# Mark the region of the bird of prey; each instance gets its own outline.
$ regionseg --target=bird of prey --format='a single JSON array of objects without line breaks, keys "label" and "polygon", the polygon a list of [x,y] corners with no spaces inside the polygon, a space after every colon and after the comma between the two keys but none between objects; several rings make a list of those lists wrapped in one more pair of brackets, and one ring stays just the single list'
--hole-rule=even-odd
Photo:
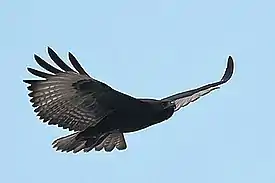
[{"label": "bird of prey", "polygon": [[74,69],[65,64],[61,59],[49,46],[48,51],[50,59],[60,68],[54,67],[35,54],[34,58],[40,66],[50,72],[44,72],[31,68],[26,68],[30,73],[41,78],[37,80],[23,80],[28,84],[29,95],[34,111],[40,118],[44,122],[50,125],[56,125],[73,132],[69,135],[56,139],[52,144],[57,151],[77,153],[81,151],[88,152],[92,150],[99,151],[104,150],[109,153],[115,149],[122,150],[126,149],[127,145],[124,136],[125,133],[134,132],[162,122],[170,118],[176,111],[203,96],[219,88],[232,77],[234,68],[233,58],[229,55],[226,69],[223,76],[220,81],[208,84],[195,89],[183,92],[161,99],[150,99],[136,98],[123,93],[112,88],[106,84],[90,76],[79,63],[74,55],[69,52],[68,57]]}]

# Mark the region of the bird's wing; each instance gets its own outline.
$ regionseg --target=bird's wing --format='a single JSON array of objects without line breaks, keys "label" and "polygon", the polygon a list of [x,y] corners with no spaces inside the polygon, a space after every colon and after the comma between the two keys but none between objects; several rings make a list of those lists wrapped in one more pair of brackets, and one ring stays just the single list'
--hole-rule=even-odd
[{"label": "bird's wing", "polygon": [[104,147],[104,150],[107,152],[111,152],[116,146],[116,149],[121,150],[123,150],[127,148],[127,146],[123,133],[121,133],[117,131],[110,134],[99,144],[95,147],[96,152],[97,151],[101,151]]},{"label": "bird's wing", "polygon": [[51,59],[58,65],[60,69],[55,68],[38,56],[34,55],[36,62],[42,67],[52,73],[46,73],[28,67],[28,71],[32,74],[45,79],[37,80],[24,80],[24,82],[31,85],[27,87],[30,91],[29,95],[31,98],[30,100],[35,110],[34,110],[43,122],[48,122],[48,124],[53,124],[66,129],[77,131],[81,131],[90,126],[94,126],[103,118],[118,107],[129,104],[130,105],[139,103],[140,101],[136,99],[113,89],[107,85],[90,77],[81,66],[74,56],[69,52],[69,59],[76,71],[75,71],[65,64],[51,48],[48,48],[48,53]]},{"label": "bird's wing", "polygon": [[216,89],[220,88],[220,84],[221,85],[225,83],[232,77],[234,68],[234,62],[232,57],[230,56],[228,57],[227,66],[223,76],[220,81],[208,84],[198,88],[183,92],[167,97],[162,99],[162,101],[169,101],[175,104],[175,111],[179,110],[180,108],[185,106],[192,102],[193,102],[200,98],[200,97],[205,95]]}]

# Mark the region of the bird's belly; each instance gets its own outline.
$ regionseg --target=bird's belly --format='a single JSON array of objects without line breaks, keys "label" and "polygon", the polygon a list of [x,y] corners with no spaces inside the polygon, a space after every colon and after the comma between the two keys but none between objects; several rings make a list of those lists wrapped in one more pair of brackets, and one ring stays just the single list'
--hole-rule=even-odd
[{"label": "bird's belly", "polygon": [[140,115],[136,115],[132,114],[133,115],[123,114],[125,115],[117,113],[109,116],[102,121],[101,124],[109,127],[109,130],[113,130],[118,129],[123,133],[134,132],[148,127],[155,123],[148,117]]},{"label": "bird's belly", "polygon": [[126,133],[138,131],[159,123],[166,120],[171,117],[174,111],[172,107],[171,109],[162,111],[163,112],[155,113],[148,112],[142,111],[137,111],[133,112],[129,111],[125,112],[126,111],[117,111],[109,115],[104,119],[100,122],[100,126],[104,126],[104,129],[109,131],[114,130],[119,130],[124,133]]},{"label": "bird's belly", "polygon": [[174,111],[174,107],[172,105],[171,107],[164,110],[155,114],[146,116],[138,115],[134,118],[133,118],[126,120],[120,128],[121,130],[122,131],[126,133],[131,132],[133,132],[144,129],[148,127],[162,122],[168,119],[173,115]]},{"label": "bird's belly", "polygon": [[144,129],[148,127],[159,123],[163,121],[164,120],[155,120],[148,118],[141,118],[138,116],[139,117],[129,119],[125,121],[121,124],[119,128],[121,132],[126,133],[138,131]]},{"label": "bird's belly", "polygon": [[134,122],[134,124],[132,120],[132,122],[130,121],[128,121],[129,125],[127,125],[120,127],[120,131],[124,133],[126,133],[138,131],[146,128],[152,125],[153,124],[147,123],[140,123],[140,121],[138,122]]},{"label": "bird's belly", "polygon": [[151,126],[154,126],[152,125],[146,125],[142,126],[138,126],[134,128],[132,127],[128,128],[124,128],[120,131],[123,133],[127,133],[136,132],[147,128]]}]

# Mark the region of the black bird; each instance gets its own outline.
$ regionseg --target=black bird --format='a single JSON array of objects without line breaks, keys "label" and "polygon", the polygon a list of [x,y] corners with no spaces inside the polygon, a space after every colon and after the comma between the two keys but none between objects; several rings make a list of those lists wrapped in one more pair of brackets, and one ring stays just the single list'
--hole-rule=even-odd
[{"label": "black bird", "polygon": [[91,77],[81,66],[75,57],[69,52],[68,57],[75,70],[66,65],[54,51],[48,47],[48,53],[51,58],[59,68],[55,68],[38,56],[34,55],[35,62],[51,73],[42,72],[31,68],[27,68],[29,72],[36,76],[43,78],[39,80],[24,80],[25,83],[30,84],[28,87],[30,99],[34,110],[43,122],[47,122],[50,125],[55,125],[75,132],[67,136],[56,139],[53,143],[53,148],[57,147],[57,150],[68,152],[72,151],[76,153],[82,150],[87,153],[93,149],[99,151],[103,149],[108,152],[112,151],[115,147],[119,150],[127,149],[124,133],[137,131],[162,122],[170,118],[174,112],[214,90],[218,89],[220,85],[225,83],[231,78],[234,68],[233,58],[229,55],[226,70],[220,81],[205,85],[201,87],[173,95],[160,100],[152,99],[141,99],[135,98],[115,90],[106,84]]}]

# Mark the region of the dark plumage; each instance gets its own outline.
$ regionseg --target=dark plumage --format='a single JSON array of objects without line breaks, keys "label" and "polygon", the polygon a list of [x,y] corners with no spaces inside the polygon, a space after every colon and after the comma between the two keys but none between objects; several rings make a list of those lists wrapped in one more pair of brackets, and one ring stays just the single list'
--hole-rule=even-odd
[{"label": "dark plumage", "polygon": [[51,48],[48,48],[48,53],[51,59],[55,62],[59,69],[52,66],[38,56],[34,55],[35,60],[39,65],[50,73],[42,72],[28,67],[29,72],[41,78],[40,80],[24,80],[24,82],[30,84],[28,88],[30,91],[29,95],[34,110],[43,122],[74,131],[74,133],[58,139],[53,142],[53,146],[59,150],[68,152],[72,151],[75,153],[83,150],[87,152],[93,149],[97,151],[104,149],[111,152],[115,147],[120,150],[126,149],[127,147],[123,134],[140,130],[150,126],[164,121],[170,118],[174,112],[212,91],[219,88],[220,85],[225,83],[231,78],[234,68],[233,58],[229,56],[226,70],[221,80],[198,88],[173,95],[160,100],[152,99],[138,99],[122,93],[113,89],[109,86],[89,76],[73,55],[69,52],[69,59],[75,70],[66,65]]}]

